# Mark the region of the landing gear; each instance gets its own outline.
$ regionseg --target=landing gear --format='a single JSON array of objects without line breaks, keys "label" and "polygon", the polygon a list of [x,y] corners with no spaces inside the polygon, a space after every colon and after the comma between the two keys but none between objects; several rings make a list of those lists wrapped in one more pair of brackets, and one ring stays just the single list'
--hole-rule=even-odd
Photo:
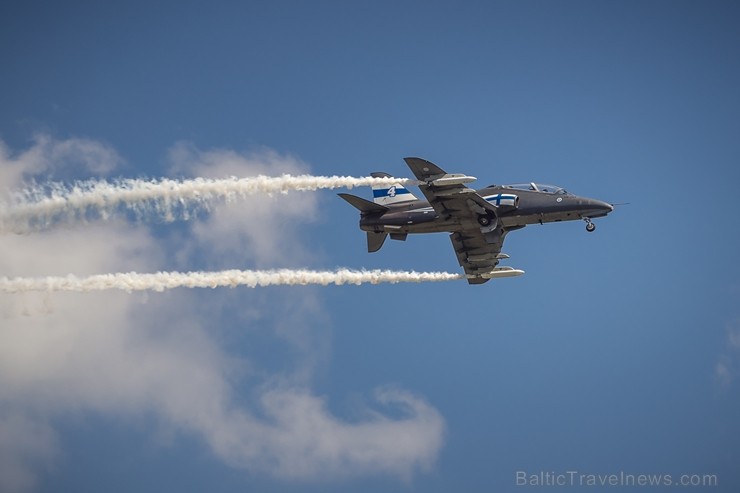
[{"label": "landing gear", "polygon": [[489,226],[492,222],[492,217],[488,215],[484,214],[479,214],[477,219],[480,225],[486,227],[484,226]]},{"label": "landing gear", "polygon": [[584,218],[584,221],[586,221],[586,231],[588,232],[592,232],[596,229],[596,225],[595,224],[591,222],[590,218]]}]

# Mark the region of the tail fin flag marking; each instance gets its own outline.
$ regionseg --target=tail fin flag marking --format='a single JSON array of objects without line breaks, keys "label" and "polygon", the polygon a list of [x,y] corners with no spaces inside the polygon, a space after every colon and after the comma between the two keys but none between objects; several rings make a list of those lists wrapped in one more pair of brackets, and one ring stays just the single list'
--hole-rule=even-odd
[{"label": "tail fin flag marking", "polygon": [[[390,186],[378,185],[372,187],[373,193],[373,201],[378,204],[385,206],[398,203],[419,200],[409,190],[399,183],[396,183]],[[375,172],[370,175],[375,178],[383,177],[381,178],[392,177],[388,174],[383,172]]]}]

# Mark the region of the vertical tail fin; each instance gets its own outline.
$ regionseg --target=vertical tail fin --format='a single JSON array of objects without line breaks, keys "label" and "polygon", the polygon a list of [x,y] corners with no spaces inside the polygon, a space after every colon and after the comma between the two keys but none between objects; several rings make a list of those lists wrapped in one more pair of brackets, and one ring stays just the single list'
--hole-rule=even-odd
[{"label": "vertical tail fin", "polygon": [[388,235],[388,233],[383,232],[379,233],[371,232],[367,232],[367,240],[368,252],[370,253],[378,251],[382,247],[384,242]]},{"label": "vertical tail fin", "polygon": [[[418,199],[409,190],[399,183],[389,186],[372,186],[374,203],[386,206],[392,204],[410,201]],[[375,172],[370,174],[373,177],[389,177],[392,175],[382,172]]]}]

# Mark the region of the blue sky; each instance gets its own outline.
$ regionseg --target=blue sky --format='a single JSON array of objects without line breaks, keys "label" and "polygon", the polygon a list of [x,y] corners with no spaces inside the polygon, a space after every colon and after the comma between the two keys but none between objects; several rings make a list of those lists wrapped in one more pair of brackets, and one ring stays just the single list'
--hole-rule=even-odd
[{"label": "blue sky", "polygon": [[[619,208],[588,235],[580,222],[528,227],[508,236],[504,250],[526,275],[475,286],[459,283],[311,288],[227,289],[130,295],[123,293],[2,296],[0,365],[0,470],[19,480],[3,487],[35,491],[395,491],[516,491],[515,473],[574,470],[588,474],[716,474],[721,492],[740,488],[740,294],[736,205],[740,155],[739,7],[733,2],[649,2],[129,2],[7,2],[0,7],[0,129],[3,189],[21,186],[20,178],[64,180],[93,177],[221,176],[232,173],[302,171],[360,176],[376,170],[407,177],[403,156],[422,156],[450,171],[478,176],[478,185],[536,180],[563,186],[576,194],[631,204]],[[355,267],[458,271],[446,234],[413,237],[368,255],[355,210],[328,191],[247,200],[189,222],[113,222],[69,227],[22,237],[0,235],[1,268],[13,275],[267,267]],[[309,445],[325,435],[337,440],[340,455],[367,452],[372,417],[382,416],[375,446],[385,458],[317,460]],[[411,451],[394,462],[397,437],[408,434]],[[243,434],[238,423],[247,416],[262,424]],[[412,413],[403,403],[417,403],[425,412]],[[274,396],[284,400],[274,409],[264,403]],[[329,432],[303,419],[313,415]],[[275,410],[298,413],[283,420]],[[392,396],[389,407],[374,396]]]}]

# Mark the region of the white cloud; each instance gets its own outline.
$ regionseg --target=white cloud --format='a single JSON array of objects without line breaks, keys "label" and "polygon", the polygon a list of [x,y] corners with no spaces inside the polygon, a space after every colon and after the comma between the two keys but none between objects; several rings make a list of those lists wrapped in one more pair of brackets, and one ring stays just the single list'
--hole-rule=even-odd
[{"label": "white cloud", "polygon": [[24,491],[32,489],[36,484],[36,473],[35,468],[48,466],[57,451],[56,435],[49,425],[42,419],[31,419],[21,413],[6,409],[0,407],[0,491]]},{"label": "white cloud", "polygon": [[719,358],[715,366],[715,377],[717,381],[721,386],[726,387],[730,385],[734,377],[734,371],[732,366],[732,361],[727,355],[723,354]]},{"label": "white cloud", "polygon": [[[97,412],[110,417],[156,415],[161,423],[180,431],[201,436],[217,455],[232,466],[292,479],[343,477],[367,474],[384,474],[407,478],[432,464],[442,445],[444,422],[438,412],[421,398],[401,390],[380,390],[376,396],[379,406],[350,421],[336,417],[310,388],[313,371],[329,350],[328,319],[315,289],[292,290],[288,308],[277,291],[247,300],[236,291],[224,290],[207,295],[182,291],[151,295],[131,295],[119,292],[0,295],[0,491],[21,491],[32,487],[34,475],[70,444],[59,442],[48,422],[78,413]],[[216,207],[204,220],[187,224],[187,230],[164,240],[143,227],[122,223],[107,223],[31,234],[0,236],[0,273],[12,276],[86,274],[133,270],[154,271],[169,259],[188,267],[207,251],[221,263],[240,267],[246,259],[260,265],[275,266],[312,261],[303,240],[303,220],[316,212],[317,200],[312,193],[261,197]],[[112,165],[121,161],[114,151],[93,141],[62,141],[40,136],[31,148],[15,156],[0,141],[0,186],[16,187],[24,176],[40,174],[62,162],[78,162],[94,173],[110,171]],[[173,168],[181,173],[211,176],[306,171],[308,167],[296,159],[267,150],[245,155],[223,150],[200,151],[188,144],[177,144],[170,154]],[[271,333],[285,344],[291,357],[279,370],[256,354],[232,354],[222,340],[234,337],[248,338],[253,330]]]},{"label": "white cloud", "polygon": [[103,175],[109,173],[122,164],[124,159],[110,146],[90,139],[78,138],[59,140],[45,134],[38,134],[33,137],[33,146],[15,155],[2,140],[0,143],[0,187],[7,188],[17,187],[23,179],[31,176],[48,178],[56,172]]},{"label": "white cloud", "polygon": [[726,326],[726,349],[720,356],[715,366],[715,377],[717,381],[722,387],[729,387],[740,374],[740,319],[737,319]]},{"label": "white cloud", "polygon": [[[317,194],[295,192],[290,194],[262,195],[249,196],[237,202],[225,204],[217,208],[208,220],[194,223],[192,228],[193,240],[190,247],[208,248],[213,258],[240,258],[254,262],[258,266],[274,267],[296,265],[311,258],[310,251],[296,231],[313,221],[317,208]],[[262,175],[273,176],[284,174],[303,174],[308,172],[308,165],[291,156],[282,156],[267,148],[257,153],[240,154],[233,151],[220,149],[201,151],[191,144],[181,142],[174,146],[169,153],[172,173],[192,177],[218,178]]]},{"label": "white cloud", "polygon": [[727,326],[727,343],[729,348],[734,351],[740,351],[740,320],[736,320],[734,323]]},{"label": "white cloud", "polygon": [[324,401],[304,391],[274,391],[264,394],[262,405],[276,423],[269,431],[266,442],[275,450],[274,455],[278,460],[272,467],[277,473],[291,477],[312,477],[324,474],[340,476],[362,472],[388,471],[408,479],[416,466],[427,468],[432,464],[442,443],[443,421],[439,413],[421,399],[401,390],[379,389],[376,393],[376,400],[382,404],[397,406],[406,416],[401,419],[391,419],[378,412],[374,412],[369,419],[356,423],[342,422],[332,417],[326,408]]}]

